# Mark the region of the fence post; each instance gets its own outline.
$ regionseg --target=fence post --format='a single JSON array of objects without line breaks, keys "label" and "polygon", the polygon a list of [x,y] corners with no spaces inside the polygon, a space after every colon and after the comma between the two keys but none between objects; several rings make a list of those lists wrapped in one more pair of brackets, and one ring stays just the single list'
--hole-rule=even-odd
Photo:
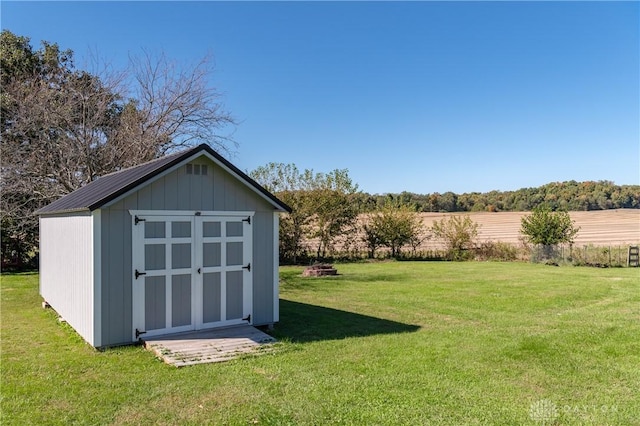
[{"label": "fence post", "polygon": [[569,257],[571,258],[571,262],[574,263],[573,254],[573,244],[570,244],[569,249]]},{"label": "fence post", "polygon": [[640,266],[640,247],[638,246],[629,246],[628,251],[627,263],[627,267],[636,267]]},{"label": "fence post", "polygon": [[622,266],[621,263],[621,259],[620,257],[621,253],[620,249],[621,251],[621,247],[619,244],[618,249],[618,266]]}]

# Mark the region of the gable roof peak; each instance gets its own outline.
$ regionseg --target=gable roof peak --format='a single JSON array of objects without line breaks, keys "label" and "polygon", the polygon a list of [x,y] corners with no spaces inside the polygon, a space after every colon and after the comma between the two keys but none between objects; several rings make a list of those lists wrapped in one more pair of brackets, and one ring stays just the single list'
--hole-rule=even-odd
[{"label": "gable roof peak", "polygon": [[206,154],[210,159],[225,169],[268,201],[278,210],[288,212],[292,209],[219,154],[208,145],[203,143],[194,147],[160,157],[138,165],[120,170],[104,175],[84,186],[68,194],[35,212],[34,214],[41,215],[80,211],[93,211],[138,187],[154,177],[172,168],[199,153]]}]

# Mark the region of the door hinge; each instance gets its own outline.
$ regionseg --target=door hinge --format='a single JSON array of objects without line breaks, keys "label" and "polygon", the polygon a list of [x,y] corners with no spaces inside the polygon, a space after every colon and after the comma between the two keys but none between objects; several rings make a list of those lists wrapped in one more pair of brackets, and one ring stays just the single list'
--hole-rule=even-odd
[{"label": "door hinge", "polygon": [[136,215],[135,217],[134,215],[134,221],[135,225],[138,225],[139,221],[140,222],[146,221],[146,219],[140,218]]},{"label": "door hinge", "polygon": [[244,321],[246,321],[250,323],[251,321],[251,314],[250,314],[246,317],[241,319]]},{"label": "door hinge", "polygon": [[244,219],[242,219],[243,222],[247,222],[250,226],[251,222],[251,216],[248,217]]},{"label": "door hinge", "polygon": [[197,271],[198,274],[201,274],[201,268],[198,268]]},{"label": "door hinge", "polygon": [[137,279],[140,277],[138,276],[146,275],[146,272],[139,272],[136,268],[134,275],[135,275],[135,279]]},{"label": "door hinge", "polygon": [[146,331],[140,331],[137,327],[135,330],[135,336],[137,340],[142,334],[146,334]]},{"label": "door hinge", "polygon": [[248,265],[242,267],[242,269],[247,269],[250,273],[251,269],[251,263],[246,264]]}]

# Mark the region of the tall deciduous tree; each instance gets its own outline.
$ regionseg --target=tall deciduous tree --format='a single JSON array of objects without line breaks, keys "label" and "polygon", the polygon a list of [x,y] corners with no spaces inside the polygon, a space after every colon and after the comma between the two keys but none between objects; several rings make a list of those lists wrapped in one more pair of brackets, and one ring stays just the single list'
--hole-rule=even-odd
[{"label": "tall deciduous tree", "polygon": [[305,250],[302,244],[303,238],[308,232],[311,216],[313,211],[311,198],[308,192],[308,183],[311,176],[301,174],[297,167],[293,164],[269,163],[250,172],[250,176],[268,190],[276,195],[292,209],[291,213],[280,215],[279,248],[281,260],[296,263]]},{"label": "tall deciduous tree", "polygon": [[317,258],[326,257],[327,251],[332,249],[334,239],[347,229],[354,225],[359,212],[354,201],[354,196],[357,192],[358,188],[348,175],[348,169],[336,169],[328,173],[311,173],[313,177],[310,194],[312,201],[311,205],[313,210],[310,238],[316,238],[318,242],[316,252]]},{"label": "tall deciduous tree", "polygon": [[222,106],[219,94],[209,85],[208,78],[211,73],[208,60],[204,60],[191,68],[178,68],[163,56],[155,57],[146,54],[140,59],[133,59],[130,69],[117,73],[97,75],[75,68],[72,51],[60,49],[56,43],[43,42],[40,49],[33,49],[28,38],[4,30],[0,35],[1,122],[2,198],[0,209],[2,224],[2,264],[26,262],[37,250],[37,220],[32,214],[35,210],[105,174],[144,162],[181,147],[204,142],[224,151],[231,140],[219,135],[221,128],[234,122]]},{"label": "tall deciduous tree", "polygon": [[327,173],[316,173],[308,168],[301,173],[294,164],[270,163],[250,172],[251,177],[280,198],[292,208],[292,214],[283,215],[281,220],[280,237],[280,248],[282,259],[295,262],[305,250],[301,243],[304,237],[311,239],[316,242],[315,254],[318,258],[325,257],[331,249],[335,239],[354,224],[359,213],[356,201],[358,186],[353,183],[346,169],[337,169]]},{"label": "tall deciduous tree", "polygon": [[130,58],[130,66],[128,73],[133,81],[130,87],[133,96],[130,102],[135,105],[139,126],[133,131],[127,132],[127,139],[142,143],[153,141],[160,154],[197,143],[205,142],[220,151],[229,151],[229,144],[235,145],[234,141],[221,133],[221,129],[235,122],[233,118],[224,108],[219,92],[210,86],[209,78],[214,70],[211,59],[207,56],[194,65],[183,67],[170,60],[163,54],[153,54],[145,52],[140,56]]}]

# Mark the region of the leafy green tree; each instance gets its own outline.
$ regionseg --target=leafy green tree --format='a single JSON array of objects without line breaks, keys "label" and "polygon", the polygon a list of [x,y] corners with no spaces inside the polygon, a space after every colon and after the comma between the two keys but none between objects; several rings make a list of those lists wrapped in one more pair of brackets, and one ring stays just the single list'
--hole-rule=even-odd
[{"label": "leafy green tree", "polygon": [[354,196],[357,192],[357,185],[352,182],[347,169],[337,169],[327,173],[316,173],[313,177],[310,194],[313,211],[310,237],[317,239],[318,243],[316,251],[317,258],[326,257],[328,251],[332,249],[335,238],[354,225],[359,212],[354,201]]},{"label": "leafy green tree", "polygon": [[471,219],[468,215],[462,216],[453,215],[434,222],[431,231],[434,237],[444,242],[450,258],[454,260],[463,260],[468,258],[468,251],[475,247],[476,240],[478,233],[479,225]]},{"label": "leafy green tree", "polygon": [[[93,137],[102,130],[99,126],[96,132],[83,132],[78,116],[85,104],[87,108],[82,116],[85,123],[94,120],[101,123],[109,121],[111,94],[96,83],[97,91],[90,87],[94,82],[84,74],[73,72],[72,52],[60,50],[57,45],[44,42],[41,49],[33,50],[28,39],[4,30],[0,35],[0,73],[2,82],[1,105],[2,112],[1,123],[2,142],[0,146],[2,190],[0,209],[2,232],[2,265],[21,267],[29,264],[37,251],[38,237],[38,220],[32,214],[36,209],[77,188],[85,182],[91,168],[85,151],[72,146],[80,138]],[[104,107],[102,111],[96,111],[96,103]],[[95,97],[86,96],[93,90]]]},{"label": "leafy green tree", "polygon": [[546,261],[556,257],[557,247],[560,244],[567,243],[572,244],[576,235],[579,231],[579,227],[576,228],[568,213],[563,211],[552,211],[548,206],[540,205],[533,210],[532,214],[522,218],[521,223],[521,233],[527,241],[536,246],[532,253],[532,261]]},{"label": "leafy green tree", "polygon": [[336,238],[351,229],[357,219],[359,200],[357,185],[352,182],[347,169],[337,169],[327,173],[316,173],[308,168],[301,173],[294,164],[270,163],[251,172],[250,176],[267,189],[271,191],[292,208],[292,214],[282,215],[280,231],[281,253],[282,260],[295,262],[304,252],[303,241],[305,237],[316,242],[315,255],[319,258],[325,257],[331,249]]},{"label": "leafy green tree", "polygon": [[303,239],[306,233],[310,216],[310,198],[305,193],[291,191],[277,193],[278,197],[292,208],[292,212],[287,214],[281,215],[279,233],[279,246],[280,258],[285,261],[296,263],[301,256],[305,253],[305,248],[303,245]]},{"label": "leafy green tree", "polygon": [[454,212],[458,210],[458,195],[450,191],[448,191],[441,195],[440,202],[440,207],[441,211]]},{"label": "leafy green tree", "polygon": [[535,208],[531,214],[523,217],[521,220],[521,233],[527,241],[533,244],[546,247],[550,247],[564,243],[572,243],[580,228],[576,227],[569,214],[563,211],[551,211],[547,206],[540,206]]},{"label": "leafy green tree", "polygon": [[366,215],[363,220],[362,228],[363,234],[362,239],[367,249],[368,258],[372,259],[375,258],[377,249],[383,246],[384,242],[381,230],[381,221],[379,218],[379,212],[374,212]]},{"label": "leafy green tree", "polygon": [[381,246],[389,248],[391,257],[395,257],[399,256],[402,248],[411,243],[413,247],[419,244],[423,230],[422,222],[414,206],[398,200],[398,201],[388,201],[381,210],[372,214],[363,227],[365,243],[368,245],[369,257],[375,257],[375,249]]},{"label": "leafy green tree", "polygon": [[248,174],[268,190],[276,195],[292,209],[291,213],[281,215],[280,219],[279,240],[280,257],[282,261],[296,263],[304,253],[303,239],[307,234],[313,212],[313,201],[309,192],[309,182],[311,178],[309,173],[302,174],[294,164],[272,163],[257,168]]}]

